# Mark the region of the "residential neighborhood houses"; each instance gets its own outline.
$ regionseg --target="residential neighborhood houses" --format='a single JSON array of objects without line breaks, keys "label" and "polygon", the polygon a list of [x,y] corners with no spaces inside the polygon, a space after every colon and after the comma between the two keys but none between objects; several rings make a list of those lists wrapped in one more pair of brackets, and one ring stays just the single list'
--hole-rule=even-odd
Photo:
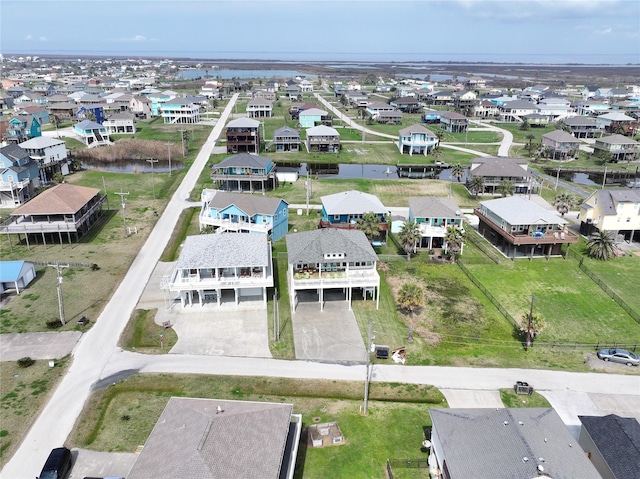
[{"label": "residential neighborhood houses", "polygon": [[[149,355],[150,364],[165,353],[200,359],[221,348],[222,338],[236,337],[234,356],[249,360],[255,336],[270,347],[276,377],[283,362],[340,365],[354,382],[366,374],[364,401],[355,418],[370,420],[366,406],[371,382],[425,385],[432,380],[406,371],[431,365],[502,365],[491,327],[505,319],[510,332],[508,347],[518,352],[534,350],[524,338],[534,323],[534,296],[539,298],[550,337],[561,337],[543,288],[564,288],[558,283],[532,291],[517,291],[516,281],[499,291],[484,274],[492,269],[545,272],[560,265],[580,271],[594,237],[610,235],[613,256],[635,261],[640,247],[639,145],[637,139],[640,88],[591,88],[529,82],[528,86],[500,88],[498,78],[436,81],[414,79],[319,76],[242,80],[198,78],[184,89],[180,72],[196,70],[172,61],[147,61],[145,69],[123,59],[117,66],[93,65],[91,73],[32,75],[28,68],[11,68],[2,79],[0,181],[2,251],[9,256],[0,265],[2,292],[15,302],[36,296],[43,275],[57,268],[57,302],[50,305],[63,316],[67,282],[57,260],[39,261],[45,257],[93,258],[100,241],[136,244],[129,271],[144,267],[153,272],[140,285],[149,321],[144,327],[161,349],[149,350],[123,342],[117,348],[123,359]],[[424,408],[415,449],[425,477],[514,477],[605,477],[608,461],[634,464],[627,454],[615,455],[594,436],[600,425],[587,417],[608,418],[624,434],[637,428],[640,407],[603,405],[605,401],[573,406],[553,388],[539,388],[552,407],[511,407],[503,397],[517,377],[499,389],[474,382],[468,390],[491,389],[497,397],[479,399],[474,408],[463,383],[464,401],[445,386],[435,407]],[[138,450],[124,450],[126,466],[109,472],[126,477],[282,477],[290,478],[312,458],[315,446],[347,447],[363,440],[347,422],[347,443],[328,425],[340,408],[328,403],[298,412],[297,396],[284,387],[279,398],[236,387],[228,397],[164,397]],[[75,157],[81,151],[109,152],[133,137],[157,142],[159,152],[169,151],[169,171],[153,169],[157,158],[134,158],[152,169],[146,173],[108,173],[135,179],[119,192],[93,177],[91,165],[81,172]],[[535,357],[518,372],[566,368],[563,374],[625,371],[633,379],[634,369],[597,360],[592,345],[574,343],[569,366]],[[638,331],[633,299],[589,285],[623,310],[615,321],[629,320],[626,339],[631,350]],[[583,164],[602,166],[601,185],[560,182],[560,168],[591,175]],[[64,441],[75,448],[74,474],[108,474],[91,463],[76,435]],[[141,254],[150,235],[172,238],[162,261]],[[182,140],[184,171],[171,170],[171,136]],[[447,344],[467,342],[465,328],[479,345],[477,361]],[[539,327],[534,354],[556,354]],[[524,326],[507,323],[530,305],[520,298],[531,295],[531,306]],[[78,322],[72,321],[82,339],[100,326]],[[349,350],[360,361],[343,361],[333,348]],[[410,179],[399,178],[402,167],[423,171]],[[352,178],[340,171],[361,165],[362,177]],[[120,382],[121,362],[114,356],[114,387]],[[399,468],[396,458],[385,463],[388,478]],[[138,413],[125,409],[117,414],[123,424]],[[473,310],[478,322],[465,324],[467,309]],[[149,374],[142,367],[130,368],[134,377]],[[608,348],[613,332],[599,332]],[[575,429],[579,414],[583,427],[579,441]],[[317,438],[308,426],[322,421]],[[369,161],[379,170],[364,174]],[[183,212],[182,222],[165,227]],[[265,369],[253,363],[255,377]],[[516,293],[519,303],[505,306]],[[484,434],[496,439],[488,448]]]}]

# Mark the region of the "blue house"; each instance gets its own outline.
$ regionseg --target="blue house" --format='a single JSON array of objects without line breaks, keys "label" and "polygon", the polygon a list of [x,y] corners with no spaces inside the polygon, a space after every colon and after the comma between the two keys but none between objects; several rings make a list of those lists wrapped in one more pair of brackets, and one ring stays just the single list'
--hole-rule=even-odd
[{"label": "blue house", "polygon": [[416,222],[420,231],[421,237],[418,247],[431,249],[444,247],[444,240],[448,226],[456,226],[463,230],[463,215],[457,204],[454,201],[447,198],[435,197],[414,197],[408,199],[409,205],[409,220]]},{"label": "blue house", "polygon": [[276,171],[275,163],[269,158],[247,153],[242,153],[237,155],[231,156],[226,158],[221,162],[212,166],[212,171],[211,178],[219,189],[226,185],[228,191],[235,189],[238,191],[247,191],[252,192],[259,189],[264,193],[265,188],[275,188],[277,184]]},{"label": "blue house", "polygon": [[0,261],[0,292],[3,292],[8,289],[15,289],[16,293],[17,294],[29,284],[36,276],[35,267],[33,263],[20,260],[16,261]]},{"label": "blue house", "polygon": [[13,142],[22,142],[32,138],[41,136],[41,125],[38,119],[33,116],[21,116],[17,117],[10,118],[7,132],[7,140]]},{"label": "blue house", "polygon": [[27,151],[15,143],[12,143],[4,147],[0,148],[0,206],[5,207],[14,208],[21,205],[34,196],[35,190],[40,184],[38,163],[31,159]]},{"label": "blue house", "polygon": [[200,229],[206,226],[212,226],[217,233],[226,232],[242,232],[266,234],[272,241],[276,241],[283,237],[288,231],[288,203],[282,199],[205,189],[202,193],[202,199],[203,203],[200,215]]},{"label": "blue house", "polygon": [[77,136],[83,143],[89,147],[93,147],[103,145],[108,145],[112,144],[109,137],[106,127],[96,122],[89,120],[84,120],[74,125],[74,131]]},{"label": "blue house", "polygon": [[387,220],[388,210],[375,195],[364,193],[355,190],[351,190],[321,197],[322,207],[322,216],[318,228],[359,229],[358,220],[362,218],[365,214],[372,212],[378,216],[381,230],[379,238],[374,239],[374,241],[386,242],[386,237],[389,225]]},{"label": "blue house", "polygon": [[299,113],[299,123],[302,128],[310,128],[324,123],[328,114],[327,112],[318,108],[310,108],[312,109],[305,110]]}]

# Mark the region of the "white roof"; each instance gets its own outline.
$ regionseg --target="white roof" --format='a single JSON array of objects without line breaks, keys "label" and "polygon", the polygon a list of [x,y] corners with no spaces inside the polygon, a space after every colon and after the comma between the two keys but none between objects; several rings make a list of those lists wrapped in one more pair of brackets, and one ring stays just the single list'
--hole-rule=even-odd
[{"label": "white roof", "polygon": [[386,214],[388,210],[375,195],[352,190],[347,191],[321,197],[321,201],[325,210],[328,215],[347,214],[362,214],[372,212],[379,214]]},{"label": "white roof", "polygon": [[327,112],[318,108],[309,108],[311,109],[301,111],[299,116],[320,116],[327,115]]},{"label": "white roof", "polygon": [[319,126],[312,127],[307,129],[307,135],[316,136],[339,136],[339,135],[336,129],[323,125],[317,125]]},{"label": "white roof", "polygon": [[66,143],[61,140],[43,136],[39,137],[35,137],[19,144],[19,146],[25,149],[40,149],[58,145]]},{"label": "white roof", "polygon": [[568,222],[548,209],[542,207],[520,196],[510,196],[493,200],[483,201],[479,204],[504,220],[511,225],[557,224],[566,224]]}]

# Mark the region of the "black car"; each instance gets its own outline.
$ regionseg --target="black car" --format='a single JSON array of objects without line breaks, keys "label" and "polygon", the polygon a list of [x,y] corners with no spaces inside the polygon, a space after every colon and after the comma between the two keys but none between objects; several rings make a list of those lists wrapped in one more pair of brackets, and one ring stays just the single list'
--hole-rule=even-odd
[{"label": "black car", "polygon": [[38,479],[65,479],[70,472],[72,459],[70,450],[65,447],[60,447],[52,450],[44,465]]}]

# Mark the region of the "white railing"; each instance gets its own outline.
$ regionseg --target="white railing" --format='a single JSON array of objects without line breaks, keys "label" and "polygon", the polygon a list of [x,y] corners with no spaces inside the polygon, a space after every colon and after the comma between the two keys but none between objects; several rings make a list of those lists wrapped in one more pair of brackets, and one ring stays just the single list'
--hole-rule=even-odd
[{"label": "white railing", "polygon": [[272,225],[268,223],[265,224],[242,221],[235,222],[228,219],[213,218],[207,215],[204,211],[200,216],[200,223],[203,225],[208,225],[218,227],[224,227],[225,230],[230,230],[234,231],[243,230],[255,231],[259,232],[268,233],[272,227]]},{"label": "white railing", "polygon": [[16,181],[9,181],[11,182],[0,181],[0,189],[4,191],[8,191],[12,190],[26,187],[30,183],[31,179],[24,179],[26,180]]},{"label": "white railing", "polygon": [[252,287],[273,286],[273,275],[269,272],[266,276],[258,275],[246,277],[225,276],[221,277],[198,277],[198,275],[190,275],[186,277],[180,277],[178,273],[174,274],[170,281],[169,288],[173,290],[206,289],[228,288],[237,286],[245,288]]}]

